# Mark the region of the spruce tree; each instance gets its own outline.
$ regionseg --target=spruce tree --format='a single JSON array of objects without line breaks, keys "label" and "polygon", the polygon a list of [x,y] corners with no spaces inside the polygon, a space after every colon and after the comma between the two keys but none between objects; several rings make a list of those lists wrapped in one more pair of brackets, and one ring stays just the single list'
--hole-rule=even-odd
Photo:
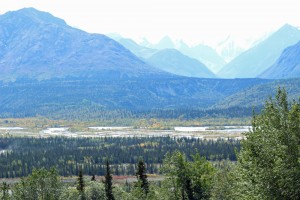
[{"label": "spruce tree", "polygon": [[110,170],[110,166],[108,160],[106,162],[106,171],[104,185],[105,183],[105,191],[107,199],[108,200],[115,200],[115,197],[114,199],[112,188],[113,190],[112,181],[112,176]]},{"label": "spruce tree", "polygon": [[136,174],[138,181],[139,184],[140,182],[140,186],[146,196],[149,192],[149,185],[146,172],[146,167],[144,161],[140,160],[138,163],[137,171]]},{"label": "spruce tree", "polygon": [[77,189],[79,192],[80,198],[81,200],[85,200],[84,187],[85,187],[83,177],[82,171],[80,168],[78,178]]}]

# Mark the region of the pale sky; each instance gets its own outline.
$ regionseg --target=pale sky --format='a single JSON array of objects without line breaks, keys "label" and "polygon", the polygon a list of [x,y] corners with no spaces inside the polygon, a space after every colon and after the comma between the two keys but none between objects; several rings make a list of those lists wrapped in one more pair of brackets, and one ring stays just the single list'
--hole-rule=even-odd
[{"label": "pale sky", "polygon": [[0,13],[2,14],[8,11],[16,10],[25,7],[33,7],[39,10],[45,11],[65,20],[70,25],[84,30],[88,32],[107,34],[108,33],[118,33],[126,37],[132,38],[136,40],[145,37],[151,41],[156,42],[165,35],[169,35],[172,39],[177,40],[181,39],[190,44],[199,43],[204,43],[211,44],[220,41],[230,35],[238,39],[243,40],[251,38],[258,38],[267,33],[276,30],[286,23],[296,26],[300,26],[300,0],[225,0],[83,0],[0,0]]}]

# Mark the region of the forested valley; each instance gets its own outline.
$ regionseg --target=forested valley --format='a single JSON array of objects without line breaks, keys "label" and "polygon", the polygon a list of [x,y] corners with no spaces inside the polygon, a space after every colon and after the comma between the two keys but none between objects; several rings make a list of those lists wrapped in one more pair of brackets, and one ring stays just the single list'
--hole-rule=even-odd
[{"label": "forested valley", "polygon": [[[66,139],[61,137],[47,138],[23,138],[1,137],[1,177],[23,177],[19,181],[12,183],[2,182],[1,187],[1,199],[41,199],[45,200],[58,199],[125,199],[151,199],[182,200],[215,199],[299,199],[300,191],[300,102],[295,100],[289,103],[285,89],[279,89],[276,97],[267,101],[261,113],[252,115],[252,130],[245,134],[246,139],[240,142],[233,140],[204,141],[197,139],[162,137],[136,138],[76,138]],[[121,183],[114,180],[118,174],[137,176],[135,181],[128,181]],[[63,176],[77,176],[76,182],[65,182]],[[159,180],[150,180],[151,174],[158,174],[163,178]]]},{"label": "forested valley", "polygon": [[77,138],[55,137],[44,138],[12,137],[2,137],[0,145],[1,152],[0,157],[0,178],[10,178],[21,177],[29,175],[34,168],[44,168],[49,169],[55,166],[60,176],[70,176],[78,174],[79,169],[82,169],[86,175],[105,175],[105,163],[108,158],[110,160],[111,168],[115,175],[134,175],[136,164],[141,157],[146,163],[148,173],[155,174],[160,174],[159,169],[162,165],[164,157],[167,153],[171,153],[177,150],[187,155],[189,159],[197,152],[211,161],[219,161],[225,159],[236,161],[235,150],[240,150],[240,142],[232,139],[227,140],[221,139],[215,140],[204,140],[193,138],[152,137],[114,137],[92,138]]}]

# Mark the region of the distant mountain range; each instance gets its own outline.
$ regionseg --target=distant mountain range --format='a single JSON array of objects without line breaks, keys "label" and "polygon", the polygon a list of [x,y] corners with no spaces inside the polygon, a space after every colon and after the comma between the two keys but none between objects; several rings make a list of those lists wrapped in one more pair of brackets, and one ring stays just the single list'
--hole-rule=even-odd
[{"label": "distant mountain range", "polygon": [[[120,43],[106,36],[99,34],[90,34],[69,26],[62,20],[55,17],[48,13],[38,11],[32,8],[26,8],[18,11],[10,12],[0,16],[0,117],[23,117],[61,113],[74,112],[73,116],[78,116],[83,111],[88,114],[98,109],[105,110],[125,110],[146,111],[156,109],[203,109],[211,108],[222,109],[228,113],[227,108],[236,108],[236,112],[241,112],[240,108],[250,109],[252,105],[262,105],[269,94],[273,94],[278,86],[286,86],[293,97],[300,95],[300,79],[291,80],[253,79],[219,79],[199,61],[175,49],[180,47],[175,45],[173,49],[154,49],[140,45],[129,39],[119,38]],[[275,70],[279,73],[265,71],[261,76],[268,78],[280,78],[280,70],[284,71],[285,77],[294,77],[290,74],[297,74],[299,63],[299,43],[289,47],[281,53],[278,48],[284,49],[288,44],[299,39],[298,30],[290,26],[285,26],[261,43],[234,59],[240,61],[244,58],[262,59],[261,62],[249,60],[250,64],[260,64],[265,70],[272,57],[276,60],[269,65],[275,64],[268,70]],[[195,57],[202,51],[203,56],[212,60],[218,56],[208,47],[203,46],[189,47],[182,42],[181,49],[195,53]],[[166,38],[161,44],[164,48],[171,44]],[[273,55],[278,51],[278,57]],[[255,73],[262,72],[262,68]]]},{"label": "distant mountain range", "polygon": [[[128,49],[137,56],[147,63],[162,70],[173,74],[190,77],[211,78],[216,78],[215,74],[208,69],[210,68],[206,66],[194,57],[206,57],[206,64],[210,59],[213,63],[213,60],[219,60],[215,57],[219,58],[213,50],[208,47],[204,46],[198,46],[193,48],[189,48],[186,44],[183,43],[179,51],[173,48],[166,48],[169,46],[174,47],[174,46],[170,38],[166,37],[165,40],[166,45],[161,44],[160,47],[163,50],[155,49],[155,44],[152,46],[153,48],[146,47],[138,44],[134,41],[130,39],[124,38],[119,35],[115,34],[107,35],[111,37]],[[211,62],[209,66],[214,66]],[[194,55],[189,57],[187,54]],[[223,65],[222,59],[220,66]],[[185,56],[182,52],[186,52]],[[150,46],[150,44],[147,45]]]},{"label": "distant mountain range", "polygon": [[169,36],[164,36],[158,43],[154,44],[151,43],[146,40],[145,39],[141,45],[154,49],[162,50],[165,49],[175,49],[176,47],[176,46],[172,40]]},{"label": "distant mountain range", "polygon": [[148,58],[160,50],[156,49],[155,49],[144,46],[137,44],[134,40],[127,38],[125,38],[117,34],[110,34],[106,35],[108,36],[115,40],[133,53],[140,58],[143,59],[143,60]]},{"label": "distant mountain range", "polygon": [[300,41],[300,30],[296,28],[289,25],[284,25],[284,26],[260,43],[248,50],[244,52],[223,67],[217,74],[219,77],[228,78],[253,78],[258,76],[272,65],[281,54],[283,50],[289,46],[293,45],[299,41]]},{"label": "distant mountain range", "polygon": [[293,78],[300,77],[300,42],[298,42],[298,43],[285,49],[281,55],[274,64],[260,75],[258,76],[261,78],[278,79],[289,78]]},{"label": "distant mountain range", "polygon": [[143,62],[132,53],[121,45],[108,37],[100,34],[90,34],[80,30],[68,26],[64,21],[49,14],[50,13],[41,12],[32,8],[26,8],[16,11],[7,13],[0,16],[0,69],[1,73],[0,80],[15,80],[19,78],[32,78],[40,80],[61,77],[87,77],[96,76],[105,77],[109,76],[122,77],[150,76],[167,75],[167,73],[161,71]]},{"label": "distant mountain range", "polygon": [[228,36],[225,40],[221,41],[216,47],[216,50],[221,57],[222,55],[222,57],[226,63],[223,65],[224,68],[225,64],[229,62],[235,58],[243,52],[246,50],[236,44],[232,37]]},{"label": "distant mountain range", "polygon": [[165,36],[156,44],[152,44],[145,40],[140,44],[142,46],[154,49],[162,50],[165,49],[175,49],[179,51],[183,54],[192,58],[196,59],[205,65],[208,69],[214,73],[218,72],[222,67],[226,64],[222,57],[218,55],[218,53],[212,48],[206,45],[199,44],[194,46],[190,46],[181,41],[174,43],[170,37],[166,36]]},{"label": "distant mountain range", "polygon": [[201,62],[197,60],[184,55],[179,51],[174,49],[165,49],[159,51],[147,59],[146,60],[148,63],[164,71],[171,73],[188,77],[210,78],[216,78],[216,76],[203,64]]},{"label": "distant mountain range", "polygon": [[[196,59],[206,66],[209,70],[217,75],[212,77],[227,78],[253,78],[257,77],[270,78],[279,78],[300,77],[297,73],[293,73],[293,76],[280,75],[282,71],[276,69],[278,76],[268,76],[268,74],[261,74],[271,67],[285,49],[294,44],[300,41],[300,30],[290,25],[286,24],[274,33],[264,37],[260,40],[254,41],[248,44],[251,48],[247,50],[237,45],[233,38],[229,36],[227,39],[221,42],[216,46],[216,50],[208,46],[200,44],[193,46],[189,46],[182,41],[174,43],[167,35],[156,44],[152,44],[145,40],[139,44],[130,39],[126,39],[119,36],[113,38],[143,60],[147,62],[148,59],[159,51],[166,49],[176,49],[186,56]],[[166,61],[159,62],[159,57],[152,64],[154,67],[156,64],[159,69],[168,68],[168,72],[174,71],[173,73],[184,76],[188,75],[192,72],[190,69],[201,70],[194,67],[189,69],[189,71],[184,71],[187,67],[182,67],[179,74],[178,66],[174,69],[170,71],[171,65],[163,67],[162,66]],[[178,58],[168,58],[172,60],[176,60],[185,66],[189,65],[189,62],[184,63],[184,60],[178,60]],[[293,60],[294,54],[290,54],[289,60]],[[226,64],[224,60],[231,61]],[[290,72],[286,71],[283,73],[287,74]],[[203,76],[207,78],[212,76]],[[198,74],[196,70],[194,74]],[[255,45],[252,48],[251,45]],[[277,74],[272,72],[271,74]]]},{"label": "distant mountain range", "polygon": [[178,50],[182,52],[183,54],[187,55],[192,58],[194,58],[201,62],[214,73],[217,73],[226,63],[222,57],[218,55],[218,53],[212,48],[206,45],[199,44],[191,47],[187,45],[183,42],[181,41],[179,45]]}]

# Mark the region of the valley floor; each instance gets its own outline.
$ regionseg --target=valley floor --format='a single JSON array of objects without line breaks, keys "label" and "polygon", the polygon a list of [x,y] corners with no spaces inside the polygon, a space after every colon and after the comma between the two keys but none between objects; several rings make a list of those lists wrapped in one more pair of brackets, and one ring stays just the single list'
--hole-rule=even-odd
[{"label": "valley floor", "polygon": [[248,132],[251,128],[251,126],[205,126],[201,127],[175,127],[170,130],[157,130],[144,128],[122,127],[87,127],[87,131],[73,131],[68,127],[53,128],[49,128],[43,129],[38,132],[31,131],[25,127],[0,127],[0,134],[3,135],[19,136],[30,137],[49,137],[53,136],[76,137],[150,137],[154,136],[159,137],[163,136],[178,137],[196,138],[203,139],[216,139],[220,138],[224,139],[228,138],[233,139],[243,139],[243,134],[241,133]]}]

